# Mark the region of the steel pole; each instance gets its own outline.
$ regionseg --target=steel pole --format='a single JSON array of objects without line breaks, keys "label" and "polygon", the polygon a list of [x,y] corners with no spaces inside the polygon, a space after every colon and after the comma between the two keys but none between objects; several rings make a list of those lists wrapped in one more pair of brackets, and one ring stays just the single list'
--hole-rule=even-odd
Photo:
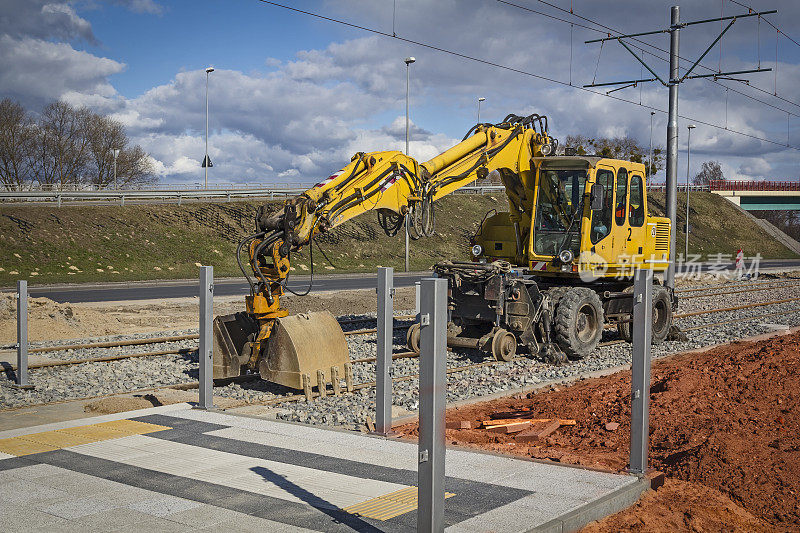
[{"label": "steel pole", "polygon": [[646,472],[647,467],[649,436],[649,403],[652,327],[652,297],[653,271],[649,269],[640,269],[635,272],[634,291],[631,396],[631,430],[630,453],[630,470],[635,473],[642,474]]},{"label": "steel pole", "polygon": [[481,101],[479,98],[478,103],[477,118],[477,122],[479,125],[480,121],[480,113]]},{"label": "steel pole", "polygon": [[115,153],[114,160],[114,186],[115,190],[118,190],[117,177],[117,156]]},{"label": "steel pole", "polygon": [[199,398],[198,409],[213,409],[213,343],[212,332],[213,310],[213,266],[201,266],[200,271],[199,298],[199,349],[198,353],[199,363]]},{"label": "steel pole", "polygon": [[445,470],[445,413],[446,391],[446,347],[447,297],[448,283],[446,279],[424,278],[422,282],[420,325],[420,367],[419,390],[420,401],[419,416],[418,481],[418,499],[417,532],[440,532],[444,530]]},{"label": "steel pole", "polygon": [[207,76],[206,85],[206,124],[205,147],[205,177],[204,188],[207,189],[208,183],[208,148],[209,126],[209,102],[208,95],[209,77],[209,73],[210,72],[206,71]]},{"label": "steel pole", "polygon": [[[409,98],[410,72],[409,63],[406,62],[407,71],[406,104],[405,153],[408,157],[409,153]],[[410,213],[406,214],[405,227],[405,256],[404,271],[409,273],[410,269],[409,265],[410,259],[410,255],[409,251],[410,245],[409,229],[410,219]]]},{"label": "steel pole", "polygon": [[393,337],[393,267],[379,267],[377,279],[377,342],[376,365],[376,419],[375,432],[382,435],[387,435],[391,432],[392,422],[392,382],[390,376],[390,372],[392,361]]},{"label": "steel pole", "polygon": [[675,284],[676,225],[677,203],[677,164],[678,142],[678,94],[679,72],[679,25],[680,19],[679,6],[671,6],[670,46],[670,65],[669,104],[667,136],[666,185],[666,213],[671,222],[669,259],[669,263],[665,278],[665,285],[669,288],[674,290]]},{"label": "steel pole", "polygon": [[650,137],[649,160],[649,170],[648,177],[654,173],[653,150],[653,117],[655,113],[651,111],[650,116]]},{"label": "steel pole", "polygon": [[16,378],[15,388],[28,389],[32,388],[28,379],[28,293],[26,280],[17,280],[17,362]]},{"label": "steel pole", "polygon": [[688,251],[689,229],[689,223],[690,187],[690,172],[689,168],[690,162],[690,150],[691,128],[688,128],[687,141],[687,165],[686,188],[686,211],[685,218],[686,216],[685,225],[685,250],[684,261],[688,261]]}]

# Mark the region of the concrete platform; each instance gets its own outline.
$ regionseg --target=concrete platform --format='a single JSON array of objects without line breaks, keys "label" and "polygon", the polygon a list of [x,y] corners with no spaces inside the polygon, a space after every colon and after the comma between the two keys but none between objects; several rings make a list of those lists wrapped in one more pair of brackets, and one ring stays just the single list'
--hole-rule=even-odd
[{"label": "concrete platform", "polygon": [[[4,531],[215,531],[378,531],[403,532],[416,530],[417,448],[415,444],[340,431],[190,409],[186,403],[0,432],[0,520]],[[449,532],[506,531],[569,531],[634,503],[649,483],[639,478],[457,449],[447,449],[445,521]]]}]

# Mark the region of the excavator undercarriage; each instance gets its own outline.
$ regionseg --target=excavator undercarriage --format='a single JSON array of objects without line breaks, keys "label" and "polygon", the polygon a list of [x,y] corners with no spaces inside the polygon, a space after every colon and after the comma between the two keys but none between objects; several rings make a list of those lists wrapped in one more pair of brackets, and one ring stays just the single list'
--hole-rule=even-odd
[{"label": "excavator undercarriage", "polygon": [[[281,303],[291,269],[291,254],[308,245],[313,269],[313,238],[363,213],[374,211],[383,230],[392,237],[406,226],[413,240],[435,232],[435,201],[475,181],[491,177],[504,184],[509,211],[486,216],[472,242],[472,262],[438,262],[434,272],[449,280],[449,308],[448,345],[483,350],[502,360],[512,360],[519,349],[554,363],[588,355],[597,346],[606,320],[616,322],[623,339],[629,331],[631,295],[628,289],[634,268],[666,269],[670,221],[647,214],[644,167],[640,164],[594,156],[555,155],[559,142],[548,134],[546,117],[535,114],[527,116],[509,115],[499,124],[475,124],[460,143],[423,164],[398,151],[358,152],[346,167],[286,203],[276,214],[262,207],[256,215],[255,233],[240,241],[236,258],[251,287],[243,312],[217,317],[214,322],[214,378],[227,378],[252,373],[289,388],[310,390],[311,383],[322,388],[349,371],[348,347],[338,321],[327,311],[290,316]],[[672,294],[662,289],[654,300],[660,303],[653,315],[669,327],[675,302]],[[418,324],[408,331],[409,347],[419,349]],[[654,334],[662,331],[664,324],[654,322]]]}]

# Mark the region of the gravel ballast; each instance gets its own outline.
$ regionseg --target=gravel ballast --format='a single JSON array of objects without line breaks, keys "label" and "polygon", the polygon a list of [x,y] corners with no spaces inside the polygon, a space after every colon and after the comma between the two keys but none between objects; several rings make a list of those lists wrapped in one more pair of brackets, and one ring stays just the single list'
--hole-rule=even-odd
[{"label": "gravel ballast", "polygon": [[[10,371],[0,382],[0,405],[6,408],[114,394],[128,391],[196,381],[198,373],[196,339],[176,342],[114,348],[93,348],[41,353],[45,357],[56,359],[80,359],[167,350],[192,349],[189,353],[128,359],[30,370],[29,378],[34,390],[13,390]],[[630,363],[631,345],[623,343],[600,347],[593,356],[561,366],[553,366],[533,358],[473,368],[448,374],[447,397],[449,402],[469,399],[547,382],[563,380]],[[653,357],[662,357],[677,352],[727,342],[800,324],[800,301],[689,317],[676,321],[682,329],[749,317],[753,320],[687,331],[688,342],[669,341],[653,347]],[[374,388],[366,387],[353,393],[306,402],[285,402],[277,404],[277,417],[285,420],[363,430],[368,419],[374,418]],[[700,297],[703,292],[685,294],[680,300],[679,313],[750,304],[800,296],[800,286],[781,286],[762,291]],[[214,387],[214,395],[251,403],[278,402],[282,396],[296,395],[298,391],[257,380]],[[412,378],[393,383],[393,403],[400,412],[414,413],[419,408],[418,379]],[[41,343],[35,346],[51,346],[81,342],[104,342],[192,334],[197,330],[163,331],[146,335],[120,335],[87,339]],[[375,356],[376,334],[347,336],[351,360]],[[451,368],[488,361],[487,356],[470,350],[456,350],[447,354],[447,367]],[[415,358],[404,358],[393,361],[391,372],[392,377],[409,376],[419,373],[419,361]],[[355,363],[353,367],[355,384],[372,382],[375,377],[375,363]],[[775,283],[775,279],[708,284],[740,289]],[[394,351],[405,351],[405,329],[395,329]],[[343,325],[345,331],[374,327],[374,321]],[[603,342],[617,339],[616,330],[612,328],[604,332]],[[374,318],[374,314],[338,318]],[[411,324],[406,320],[396,320],[396,325]],[[396,315],[405,315],[410,311],[397,311]],[[758,317],[775,312],[770,317]]]}]

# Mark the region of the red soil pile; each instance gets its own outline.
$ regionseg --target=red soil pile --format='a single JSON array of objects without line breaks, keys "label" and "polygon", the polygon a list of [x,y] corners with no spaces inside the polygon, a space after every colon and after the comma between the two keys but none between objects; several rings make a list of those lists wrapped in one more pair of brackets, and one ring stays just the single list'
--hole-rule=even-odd
[{"label": "red soil pile", "polygon": [[[700,353],[687,353],[653,363],[650,393],[650,464],[671,478],[700,484],[720,492],[757,517],[780,529],[800,530],[800,418],[797,413],[800,402],[800,332],[755,342],[741,342]],[[483,429],[447,430],[448,443],[471,446],[537,458],[617,470],[626,469],[629,453],[630,431],[630,372],[621,372],[610,376],[584,381],[567,388],[554,388],[523,398],[510,398],[449,410],[447,421],[470,420],[474,429],[482,419],[519,417],[575,419],[575,426],[563,426],[537,445],[515,442],[515,435],[492,434]],[[417,435],[416,424],[395,428],[407,436]],[[618,423],[619,427],[612,430],[605,429],[608,422]],[[697,520],[723,520],[720,515]],[[670,511],[668,501],[662,510]],[[703,500],[698,491],[696,501]]]}]

